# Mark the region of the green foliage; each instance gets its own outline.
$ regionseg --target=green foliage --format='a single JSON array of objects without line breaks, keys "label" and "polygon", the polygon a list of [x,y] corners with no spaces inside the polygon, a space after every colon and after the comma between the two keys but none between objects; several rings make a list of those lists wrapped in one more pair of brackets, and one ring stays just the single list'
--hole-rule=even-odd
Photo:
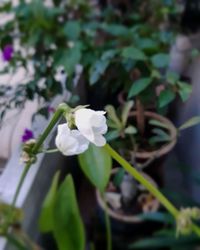
[{"label": "green foliage", "polygon": [[192,236],[177,238],[174,236],[167,236],[163,237],[159,236],[157,236],[153,237],[144,239],[132,244],[129,248],[132,249],[157,249],[164,248],[175,249],[188,250],[197,245],[199,241],[199,240],[196,236]]},{"label": "green foliage", "polygon": [[166,68],[169,64],[169,56],[168,54],[160,53],[158,54],[157,54],[151,57],[153,58],[151,58],[153,65],[157,68]]},{"label": "green foliage", "polygon": [[168,129],[168,128],[167,124],[166,124],[154,119],[151,119],[149,122],[150,125],[153,125],[159,127]]},{"label": "green foliage", "polygon": [[66,178],[61,185],[57,193],[55,200],[55,204],[56,204],[54,212],[54,224],[53,233],[57,243],[59,250],[67,250],[65,249],[74,250],[85,250],[85,238],[83,222],[82,222],[76,198],[75,190],[72,178],[69,174]]},{"label": "green foliage", "polygon": [[162,108],[169,104],[170,102],[174,100],[176,96],[174,92],[168,89],[166,89],[162,91],[159,96],[159,107]]},{"label": "green foliage", "polygon": [[108,105],[104,108],[107,112],[108,121],[107,119],[108,128],[109,126],[112,130],[107,133],[106,136],[107,141],[111,141],[118,138],[123,134],[125,133],[126,134],[132,135],[137,134],[137,130],[135,126],[128,124],[128,118],[130,114],[131,109],[133,108],[134,102],[132,101],[127,101],[122,107],[122,108],[118,114],[114,107],[112,105]]},{"label": "green foliage", "polygon": [[94,85],[100,78],[105,72],[111,62],[111,61],[116,54],[117,54],[117,50],[109,50],[105,52],[104,52],[101,57],[99,61],[98,59],[90,69],[90,81],[89,79],[90,85]]},{"label": "green foliage", "polygon": [[[165,76],[169,61],[169,49],[174,33],[167,30],[160,31],[159,24],[165,21],[167,15],[173,15],[177,12],[175,3],[169,5],[164,2],[153,1],[153,4],[149,4],[148,12],[141,2],[131,2],[131,9],[125,15],[121,13],[121,9],[117,11],[113,8],[103,8],[101,12],[97,14],[89,1],[77,0],[66,1],[62,6],[61,1],[53,1],[55,6],[51,7],[46,6],[46,2],[39,0],[30,2],[30,4],[20,1],[19,5],[14,9],[7,3],[1,10],[13,12],[16,16],[15,20],[10,22],[0,28],[1,42],[2,46],[13,43],[13,37],[18,37],[23,47],[29,49],[34,48],[36,52],[32,55],[27,54],[25,57],[21,51],[14,53],[14,57],[9,63],[7,71],[16,70],[20,64],[28,68],[28,62],[33,59],[33,65],[35,72],[32,79],[27,78],[26,83],[23,90],[13,89],[13,94],[10,98],[7,103],[0,107],[0,116],[3,117],[7,110],[19,105],[24,105],[27,99],[41,98],[49,102],[53,97],[62,92],[62,90],[54,76],[56,71],[59,66],[63,66],[68,76],[66,87],[73,91],[73,78],[76,73],[76,65],[81,64],[84,68],[83,75],[83,79],[89,79],[88,84],[93,87],[96,84],[102,84],[104,89],[104,93],[112,91],[113,96],[120,89],[124,90],[129,97],[141,96],[141,101],[148,104],[149,100],[155,100],[155,107],[167,106],[174,99],[174,95],[178,94],[183,101],[187,100],[191,92],[191,87],[180,81],[178,76],[176,77],[174,73],[168,72]],[[164,93],[158,99],[155,91],[157,86],[164,83],[171,85],[167,90],[172,92],[167,94],[167,98],[163,97]],[[42,78],[47,78],[44,83],[45,87],[40,89],[39,83]],[[139,74],[135,78],[133,70],[138,70]],[[16,34],[16,24],[19,28]],[[157,9],[156,14],[153,8]],[[21,98],[18,96],[20,91]]]},{"label": "green foliage", "polygon": [[200,116],[196,116],[194,117],[193,117],[185,122],[185,123],[180,126],[179,129],[180,131],[186,129],[197,125],[200,124]]},{"label": "green foliage", "polygon": [[153,130],[152,128],[152,132],[156,135],[154,136],[153,136],[149,139],[149,143],[152,145],[153,145],[160,142],[168,142],[172,140],[172,139],[169,135],[168,133],[163,130],[158,128],[154,128]]},{"label": "green foliage", "polygon": [[94,145],[90,144],[89,149],[85,152],[84,153],[79,155],[78,157],[80,166],[85,175],[86,175],[93,185],[103,193],[108,183],[110,176],[112,164],[112,160],[111,157],[106,150],[102,147],[97,147]]},{"label": "green foliage", "polygon": [[143,91],[151,84],[152,80],[152,78],[142,78],[133,83],[129,91],[128,96],[130,98],[139,94]]},{"label": "green foliage", "polygon": [[121,167],[115,175],[113,180],[113,184],[117,187],[119,187],[122,182],[125,172],[126,171],[122,168]]},{"label": "green foliage", "polygon": [[67,49],[61,49],[56,52],[54,56],[54,66],[55,68],[59,66],[64,66],[65,70],[69,76],[70,75],[74,72],[74,71],[76,64],[78,64],[80,62],[81,56],[81,49],[79,44],[74,44],[74,47]]},{"label": "green foliage", "polygon": [[142,50],[139,49],[131,46],[129,47],[127,47],[122,50],[122,57],[135,60],[141,61],[145,61],[147,59],[145,55]]},{"label": "green foliage", "polygon": [[64,33],[68,39],[72,40],[76,40],[78,39],[80,35],[81,29],[80,23],[77,21],[68,21],[64,26],[63,30],[64,32]]},{"label": "green foliage", "polygon": [[83,222],[82,222],[76,198],[75,190],[72,177],[68,175],[58,188],[59,173],[57,173],[54,178],[50,189],[48,193],[44,202],[40,217],[40,230],[43,232],[51,232],[55,238],[57,245],[59,250],[64,250],[68,249],[73,250],[83,250],[85,247],[85,236]]},{"label": "green foliage", "polygon": [[179,88],[178,92],[183,102],[185,102],[190,96],[192,92],[192,86],[187,83],[179,81],[178,84],[177,82]]},{"label": "green foliage", "polygon": [[40,231],[45,233],[48,232],[52,232],[54,227],[54,215],[56,202],[56,198],[58,187],[58,183],[60,174],[61,173],[57,172],[54,177],[50,188],[43,203],[42,210],[40,215],[39,224]]}]

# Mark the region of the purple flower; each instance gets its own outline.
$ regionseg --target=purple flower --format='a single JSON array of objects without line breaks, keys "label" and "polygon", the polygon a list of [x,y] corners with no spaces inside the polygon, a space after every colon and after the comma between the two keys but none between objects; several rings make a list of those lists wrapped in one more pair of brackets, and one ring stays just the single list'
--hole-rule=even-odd
[{"label": "purple flower", "polygon": [[50,113],[54,113],[55,112],[55,108],[54,108],[50,106],[48,106],[48,112]]},{"label": "purple flower", "polygon": [[3,49],[2,56],[4,61],[10,61],[11,60],[13,56],[14,50],[12,45],[6,45]]},{"label": "purple flower", "polygon": [[29,140],[34,138],[33,132],[31,130],[27,129],[26,128],[22,137],[22,142],[24,143],[28,141],[29,141]]}]

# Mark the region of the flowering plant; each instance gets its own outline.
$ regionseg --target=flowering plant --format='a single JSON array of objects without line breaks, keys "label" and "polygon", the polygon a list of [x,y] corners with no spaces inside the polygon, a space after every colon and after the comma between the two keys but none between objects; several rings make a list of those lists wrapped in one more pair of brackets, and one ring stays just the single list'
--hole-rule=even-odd
[{"label": "flowering plant", "polygon": [[[72,90],[82,75],[89,80],[88,88],[93,90],[101,85],[104,89],[104,96],[124,90],[129,98],[141,95],[145,99],[156,95],[155,91],[151,91],[151,95],[146,95],[156,86],[168,82],[170,82],[159,96],[157,106],[162,108],[173,100],[177,93],[185,101],[191,91],[190,87],[171,74],[159,74],[160,69],[167,68],[169,60],[168,51],[174,35],[166,29],[159,29],[159,25],[168,19],[168,16],[175,13],[175,3],[162,3],[158,1],[153,1],[153,6],[158,6],[156,18],[152,18],[153,11],[147,9],[147,3],[136,2],[127,4],[126,8],[137,10],[138,14],[128,10],[124,19],[122,12],[116,3],[106,8],[99,3],[87,1],[45,1],[37,0],[35,1],[18,1],[13,7],[11,3],[2,3],[0,7],[3,14],[7,13],[9,17],[0,28],[2,60],[0,70],[1,74],[11,73],[15,76],[19,71],[23,76],[18,86],[13,86],[12,81],[9,87],[2,81],[0,85],[0,97],[6,97],[6,101],[2,102],[0,109],[2,119],[7,110],[16,107],[23,107],[27,99],[32,100],[36,98],[43,101],[41,113],[48,114],[48,107],[46,103],[65,89]],[[103,87],[100,83],[104,82]]]},{"label": "flowering plant", "polygon": [[[137,170],[133,167],[111,147],[107,144],[104,135],[107,130],[106,120],[104,111],[95,111],[83,106],[79,106],[75,108],[71,108],[66,104],[61,104],[54,114],[49,124],[41,136],[32,143],[29,143],[30,139],[24,145],[23,149],[29,157],[24,160],[26,164],[12,203],[8,208],[7,213],[2,213],[1,228],[1,233],[8,238],[13,236],[12,228],[16,220],[16,215],[15,204],[24,180],[33,163],[37,160],[37,153],[44,152],[43,143],[53,128],[63,115],[66,119],[67,123],[58,126],[58,132],[56,138],[56,144],[59,151],[66,155],[80,154],[79,159],[81,163],[81,167],[86,175],[95,186],[103,193],[107,185],[110,175],[112,158],[118,162],[124,169],[156,197],[160,202],[174,217],[177,223],[177,234],[187,234],[193,232],[200,236],[200,229],[191,219],[199,219],[199,211],[197,208],[193,209],[188,209],[179,211],[158,189]],[[60,250],[66,250],[66,246],[70,249],[83,250],[85,243],[85,236],[83,226],[77,206],[72,178],[69,175],[58,189],[58,173],[54,180],[51,190],[46,199],[40,220],[41,229],[46,232],[52,232]],[[108,215],[106,215],[106,219],[108,242],[107,249],[111,249],[111,236],[110,225]],[[73,237],[74,231],[65,223],[73,223],[73,230],[76,230],[78,239]],[[25,241],[20,243],[21,245],[26,244]],[[91,158],[94,163],[91,165]]]}]

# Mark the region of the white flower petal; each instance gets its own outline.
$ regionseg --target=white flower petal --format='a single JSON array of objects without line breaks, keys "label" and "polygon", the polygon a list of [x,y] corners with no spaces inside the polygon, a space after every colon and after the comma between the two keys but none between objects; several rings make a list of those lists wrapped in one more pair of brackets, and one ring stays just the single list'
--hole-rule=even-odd
[{"label": "white flower petal", "polygon": [[95,138],[93,142],[96,146],[101,147],[105,145],[106,144],[106,140],[102,135],[96,134]]},{"label": "white flower petal", "polygon": [[82,153],[87,150],[89,145],[89,141],[83,136],[81,134],[78,130],[70,130],[67,123],[66,124],[62,124],[58,126],[58,132],[55,141],[55,143],[57,147],[63,154],[67,156],[76,155]]},{"label": "white flower petal", "polygon": [[90,109],[83,108],[76,111],[75,112],[75,123],[77,127],[81,134],[91,142],[98,146],[102,146],[105,145],[106,141],[104,137],[102,135],[106,133],[107,131],[107,127],[105,115],[106,111],[95,111],[91,109]]}]

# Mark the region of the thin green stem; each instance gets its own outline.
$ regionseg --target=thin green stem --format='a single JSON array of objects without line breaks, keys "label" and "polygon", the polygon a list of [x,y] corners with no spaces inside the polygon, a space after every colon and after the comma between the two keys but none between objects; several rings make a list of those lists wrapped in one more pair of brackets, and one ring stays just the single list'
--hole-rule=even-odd
[{"label": "thin green stem", "polygon": [[24,181],[31,166],[31,163],[27,163],[25,166],[19,181],[14,197],[12,202],[11,205],[13,207],[15,206],[16,202],[17,199],[19,194]]},{"label": "thin green stem", "polygon": [[123,158],[112,148],[107,144],[106,144],[105,148],[114,159],[128,172],[138,181],[152,193],[167,209],[173,216],[178,217],[176,216],[180,213],[179,212],[169,200],[157,189],[154,185],[144,178],[142,174],[137,170],[134,168]]},{"label": "thin green stem", "polygon": [[102,195],[104,202],[105,210],[104,208],[105,220],[106,231],[107,245],[107,250],[112,250],[112,236],[111,227],[110,218],[108,213],[107,202],[106,204],[105,194],[102,194]]},{"label": "thin green stem", "polygon": [[[35,144],[32,150],[32,154],[35,155],[37,155],[43,143],[49,134],[61,117],[65,111],[65,104],[61,104],[58,108],[56,112],[54,114],[50,122],[47,127],[39,138],[37,142]],[[30,168],[32,164],[32,162],[28,162],[25,166],[24,170],[19,181],[12,203],[11,203],[13,208],[15,205],[19,194],[24,181]]]},{"label": "thin green stem", "polygon": [[38,151],[49,134],[61,117],[64,111],[63,110],[58,108],[59,109],[55,112],[53,117],[52,118],[50,122],[42,134],[39,138],[32,150],[33,155],[38,153]]},{"label": "thin green stem", "polygon": [[41,151],[40,153],[53,153],[58,152],[60,151],[56,148],[54,149],[50,149]]},{"label": "thin green stem", "polygon": [[[111,156],[114,159],[130,174],[139,182],[151,192],[160,202],[176,219],[179,214],[179,211],[163,194],[151,183],[146,179],[145,179],[141,173],[134,168],[123,158],[109,145],[107,144],[106,143],[105,148]],[[199,237],[200,235],[200,229],[197,225],[193,223],[192,225],[192,229]]]}]

